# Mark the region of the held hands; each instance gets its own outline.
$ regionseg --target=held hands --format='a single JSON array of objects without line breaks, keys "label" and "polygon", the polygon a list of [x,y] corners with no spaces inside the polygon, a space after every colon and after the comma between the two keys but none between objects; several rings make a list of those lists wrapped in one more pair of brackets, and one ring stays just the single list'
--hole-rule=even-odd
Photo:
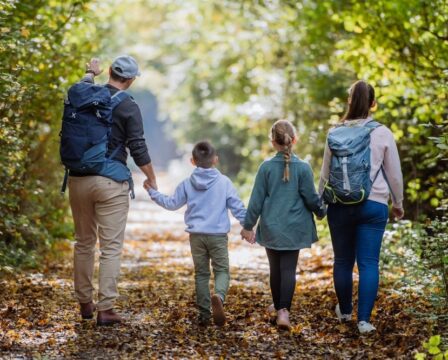
[{"label": "held hands", "polygon": [[315,212],[316,218],[317,220],[322,221],[325,217],[327,213],[327,206],[325,202],[321,199],[321,204],[318,212]]},{"label": "held hands", "polygon": [[253,230],[247,230],[243,228],[240,233],[243,239],[250,243],[250,244],[254,244],[255,242],[255,234]]},{"label": "held hands", "polygon": [[99,58],[92,58],[89,63],[86,63],[86,71],[92,72],[94,76],[97,76],[103,72],[103,71],[100,67],[100,62]]},{"label": "held hands", "polygon": [[158,190],[158,187],[155,179],[148,179],[148,178],[144,181],[143,186],[147,192],[150,188],[151,188],[155,190]]}]

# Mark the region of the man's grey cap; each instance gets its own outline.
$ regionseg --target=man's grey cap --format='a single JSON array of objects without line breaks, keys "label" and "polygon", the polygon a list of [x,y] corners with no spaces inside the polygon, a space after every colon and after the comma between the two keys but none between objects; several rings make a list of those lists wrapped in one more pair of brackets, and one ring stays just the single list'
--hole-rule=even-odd
[{"label": "man's grey cap", "polygon": [[127,79],[131,79],[135,77],[140,75],[137,62],[134,58],[128,55],[123,55],[123,56],[116,57],[111,66],[113,72],[118,75],[122,77]]}]

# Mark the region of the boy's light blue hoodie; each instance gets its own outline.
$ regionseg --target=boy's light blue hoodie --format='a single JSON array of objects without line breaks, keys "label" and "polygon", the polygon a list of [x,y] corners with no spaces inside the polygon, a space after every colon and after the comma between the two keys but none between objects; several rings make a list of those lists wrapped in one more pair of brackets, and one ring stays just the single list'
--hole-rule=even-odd
[{"label": "boy's light blue hoodie", "polygon": [[161,206],[168,210],[177,210],[187,203],[187,209],[184,216],[187,227],[186,231],[190,233],[197,233],[211,235],[222,235],[227,234],[230,230],[230,222],[228,214],[229,209],[233,215],[243,226],[246,213],[246,209],[237,194],[237,192],[230,179],[226,176],[222,174],[215,168],[203,168],[197,167],[189,178],[185,180],[177,186],[175,193],[171,196],[164,195],[153,189],[148,190],[151,199]]}]

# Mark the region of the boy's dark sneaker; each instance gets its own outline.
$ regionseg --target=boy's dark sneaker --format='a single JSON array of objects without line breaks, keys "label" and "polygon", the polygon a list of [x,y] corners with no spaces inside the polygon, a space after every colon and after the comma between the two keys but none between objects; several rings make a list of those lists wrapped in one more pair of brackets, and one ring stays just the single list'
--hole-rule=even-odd
[{"label": "boy's dark sneaker", "polygon": [[226,319],[223,306],[223,302],[220,296],[216,294],[214,294],[211,298],[212,307],[212,311],[214,323],[218,326],[222,326],[226,323]]},{"label": "boy's dark sneaker", "polygon": [[198,319],[198,325],[202,327],[206,327],[210,325],[210,318],[201,317],[201,315]]}]

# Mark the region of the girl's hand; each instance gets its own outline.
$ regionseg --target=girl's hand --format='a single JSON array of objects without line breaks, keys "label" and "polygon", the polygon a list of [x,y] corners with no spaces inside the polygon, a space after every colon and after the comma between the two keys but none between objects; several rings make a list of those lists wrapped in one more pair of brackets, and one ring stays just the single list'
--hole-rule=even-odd
[{"label": "girl's hand", "polygon": [[254,244],[255,242],[255,234],[253,230],[250,230],[242,229],[240,235],[241,233],[242,238],[249,242],[249,243]]}]

